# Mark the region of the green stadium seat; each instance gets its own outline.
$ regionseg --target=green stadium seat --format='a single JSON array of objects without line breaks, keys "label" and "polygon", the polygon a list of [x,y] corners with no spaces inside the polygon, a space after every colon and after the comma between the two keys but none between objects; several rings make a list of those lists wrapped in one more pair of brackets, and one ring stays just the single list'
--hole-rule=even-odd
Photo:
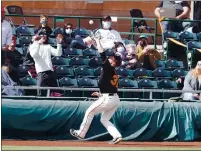
[{"label": "green stadium seat", "polygon": [[151,78],[151,72],[150,71],[143,68],[138,68],[134,70],[133,74],[135,78]]},{"label": "green stadium seat", "polygon": [[69,66],[70,59],[69,58],[65,58],[56,56],[52,58],[52,61],[53,65],[60,66]]},{"label": "green stadium seat", "polygon": [[130,79],[128,78],[121,78],[123,79],[119,79],[119,88],[138,88],[138,82]]},{"label": "green stadium seat", "polygon": [[31,76],[27,76],[20,79],[20,81],[21,85],[26,86],[36,86],[36,79],[29,77]]},{"label": "green stadium seat", "polygon": [[113,50],[111,49],[106,49],[105,52],[106,56],[113,56],[114,54]]},{"label": "green stadium seat", "polygon": [[83,56],[83,53],[81,49],[70,48],[66,48],[65,51],[65,55],[69,57],[76,56]]},{"label": "green stadium seat", "polygon": [[94,75],[95,77],[99,77],[101,73],[102,69],[102,67],[98,67],[94,69]]},{"label": "green stadium seat", "polygon": [[173,77],[174,78],[185,77],[187,73],[187,71],[185,71],[182,69],[175,69],[175,70],[171,72]]},{"label": "green stadium seat", "polygon": [[83,50],[83,56],[88,57],[92,57],[100,55],[98,54],[98,50],[90,48],[86,48],[88,49]]},{"label": "green stadium seat", "polygon": [[83,38],[91,35],[91,31],[84,28],[76,28],[74,31],[75,35],[79,35],[79,36],[83,37]]},{"label": "green stadium seat", "polygon": [[36,29],[32,28],[31,28],[25,25],[22,25],[16,28],[16,34],[18,37],[23,36],[31,36],[35,35],[34,30]]},{"label": "green stadium seat", "polygon": [[166,67],[166,61],[162,60],[155,60],[156,67],[159,68],[165,69]]},{"label": "green stadium seat", "polygon": [[163,69],[158,68],[156,69],[152,72],[152,76],[156,78],[172,78],[171,72]]},{"label": "green stadium seat", "polygon": [[18,73],[18,77],[22,78],[23,77],[27,76],[28,75],[29,67],[24,65],[20,65],[17,69]]},{"label": "green stadium seat", "polygon": [[201,41],[201,32],[197,34],[197,38],[200,43]]},{"label": "green stadium seat", "polygon": [[73,57],[70,61],[70,63],[69,61],[70,66],[75,66],[73,67],[80,66],[88,66],[89,61],[90,60],[85,58],[79,57]]},{"label": "green stadium seat", "polygon": [[186,42],[194,40],[197,40],[197,35],[195,33],[187,32],[189,31],[185,31],[181,33],[180,36],[180,40],[185,43]]},{"label": "green stadium seat", "polygon": [[136,43],[132,40],[126,39],[122,39],[125,45],[131,44],[135,44]]},{"label": "green stadium seat", "polygon": [[133,70],[128,69],[121,67],[117,67],[115,70],[117,74],[121,77],[129,77],[133,78]]},{"label": "green stadium seat", "polygon": [[102,61],[100,57],[95,57],[91,58],[89,62],[89,66],[92,68],[96,68],[102,66],[103,65]]},{"label": "green stadium seat", "polygon": [[74,69],[75,76],[78,77],[85,77],[94,78],[95,77],[94,74],[94,70],[86,67],[78,67]]},{"label": "green stadium seat", "polygon": [[139,88],[149,88],[154,89],[158,88],[157,82],[155,81],[153,81],[149,79],[140,79],[142,80],[138,81],[138,84]]},{"label": "green stadium seat", "polygon": [[55,71],[56,73],[57,78],[70,77],[74,77],[74,74],[73,69],[69,68],[65,66],[58,66]]},{"label": "green stadium seat", "polygon": [[48,37],[48,44],[49,44],[54,47],[58,46],[57,45],[57,43],[56,38],[50,37]]},{"label": "green stadium seat", "polygon": [[28,46],[32,41],[32,36],[22,36],[20,37],[19,38],[19,43],[21,46],[25,46],[23,45]]},{"label": "green stadium seat", "polygon": [[169,59],[168,61],[167,59],[166,65],[167,69],[173,70],[174,69],[180,68],[184,68],[184,65],[182,61],[178,61],[173,59]]},{"label": "green stadium seat", "polygon": [[79,87],[98,87],[98,83],[96,79],[86,78],[88,77],[82,77],[84,78],[80,78],[79,77],[78,82]]},{"label": "green stadium seat", "polygon": [[168,39],[169,38],[171,38],[179,40],[180,38],[179,37],[179,33],[177,32],[173,32],[168,30],[164,32],[163,32],[162,36],[163,40],[164,41]]}]

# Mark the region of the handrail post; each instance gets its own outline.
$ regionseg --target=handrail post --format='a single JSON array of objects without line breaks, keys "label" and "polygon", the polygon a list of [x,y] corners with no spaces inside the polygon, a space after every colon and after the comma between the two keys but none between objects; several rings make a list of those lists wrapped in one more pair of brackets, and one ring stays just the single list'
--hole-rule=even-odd
[{"label": "handrail post", "polygon": [[134,29],[135,31],[134,27],[135,23],[134,24],[135,21],[132,17],[132,39],[134,42]]},{"label": "handrail post", "polygon": [[54,16],[53,19],[53,29],[57,28],[56,27],[56,21],[57,17]]},{"label": "handrail post", "polygon": [[78,27],[79,29],[81,25],[79,24],[81,24],[80,21],[80,17],[77,18]]},{"label": "handrail post", "polygon": [[156,50],[156,46],[157,36],[157,19],[155,19],[155,23],[154,27],[155,25],[154,30],[155,28],[154,33],[154,47]]}]

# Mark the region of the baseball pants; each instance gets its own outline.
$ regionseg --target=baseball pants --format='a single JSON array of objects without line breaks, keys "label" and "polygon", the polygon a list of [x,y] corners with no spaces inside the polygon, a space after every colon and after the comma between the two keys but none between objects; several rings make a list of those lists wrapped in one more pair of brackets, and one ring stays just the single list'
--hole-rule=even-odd
[{"label": "baseball pants", "polygon": [[77,134],[82,138],[84,138],[90,126],[93,119],[96,114],[102,113],[100,121],[110,134],[113,138],[115,138],[122,137],[118,130],[117,130],[113,124],[109,121],[119,106],[120,104],[120,100],[117,94],[113,94],[111,95],[107,93],[108,94],[102,94],[97,101],[94,102],[87,110],[85,114],[85,116],[79,130],[78,129]]}]

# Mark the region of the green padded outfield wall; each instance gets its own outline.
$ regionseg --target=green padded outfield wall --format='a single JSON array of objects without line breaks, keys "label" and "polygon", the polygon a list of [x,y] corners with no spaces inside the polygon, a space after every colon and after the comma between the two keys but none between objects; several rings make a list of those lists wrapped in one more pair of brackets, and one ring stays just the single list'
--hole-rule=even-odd
[{"label": "green padded outfield wall", "polygon": [[[117,127],[123,135],[124,140],[137,141],[162,141],[166,140],[173,141],[186,141],[201,140],[201,103],[191,102],[193,103],[187,103],[183,102],[179,103],[157,102],[121,102],[121,105],[111,120]],[[4,139],[8,138],[13,139],[43,139],[56,140],[73,139],[69,133],[69,129],[72,128],[77,129],[82,121],[85,112],[92,102],[93,101],[73,101],[51,100],[30,100],[8,99],[2,99],[2,138]],[[87,132],[86,140],[108,140],[112,137],[107,133],[105,128],[100,124],[100,115],[94,117],[94,119],[88,133]]]}]

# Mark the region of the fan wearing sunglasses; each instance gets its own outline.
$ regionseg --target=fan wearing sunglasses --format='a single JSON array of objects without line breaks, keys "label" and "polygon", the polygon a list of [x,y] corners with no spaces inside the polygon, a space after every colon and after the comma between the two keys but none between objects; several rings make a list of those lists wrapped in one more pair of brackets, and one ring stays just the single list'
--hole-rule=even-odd
[{"label": "fan wearing sunglasses", "polygon": [[[200,90],[201,90],[201,61],[200,59],[197,63],[196,67],[194,69],[190,70],[186,76],[184,81],[184,85],[183,90],[191,91]],[[184,93],[183,96],[183,100],[189,100],[187,101],[191,100],[190,101],[194,100],[198,100],[200,99],[201,101],[200,93]]]}]

